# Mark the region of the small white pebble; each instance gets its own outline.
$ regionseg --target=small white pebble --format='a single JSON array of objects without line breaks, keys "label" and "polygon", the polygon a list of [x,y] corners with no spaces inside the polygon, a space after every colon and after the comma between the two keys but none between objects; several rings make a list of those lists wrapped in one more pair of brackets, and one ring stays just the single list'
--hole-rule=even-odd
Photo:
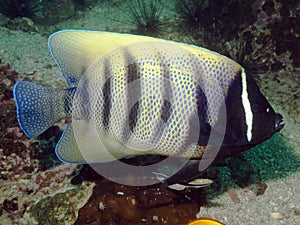
[{"label": "small white pebble", "polygon": [[189,196],[185,195],[185,198],[189,200],[191,200],[191,198]]},{"label": "small white pebble", "polygon": [[197,220],[198,219],[202,216],[200,212],[201,211],[201,207],[200,206],[199,211],[196,215]]},{"label": "small white pebble", "polygon": [[283,215],[278,212],[273,212],[275,213],[271,213],[271,216],[276,219],[282,219],[285,217],[281,216]]},{"label": "small white pebble", "polygon": [[153,221],[158,221],[158,216],[155,215],[152,217]]},{"label": "small white pebble", "polygon": [[131,201],[132,205],[136,205],[136,200],[133,198]]},{"label": "small white pebble", "polygon": [[106,206],[105,206],[104,202],[100,202],[99,205],[99,209],[101,210],[105,210]]}]

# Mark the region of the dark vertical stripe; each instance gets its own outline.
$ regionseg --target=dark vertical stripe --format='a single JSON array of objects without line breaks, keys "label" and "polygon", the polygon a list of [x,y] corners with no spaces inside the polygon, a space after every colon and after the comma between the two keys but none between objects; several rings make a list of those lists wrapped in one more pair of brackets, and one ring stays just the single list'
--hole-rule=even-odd
[{"label": "dark vertical stripe", "polygon": [[[242,85],[242,72],[243,71],[239,70],[230,84],[228,90],[228,94],[227,94],[225,103],[226,103],[227,118],[226,131],[223,143],[223,146],[239,146],[244,145],[249,143],[247,139],[247,130],[246,117],[242,97],[243,88]],[[253,94],[256,91],[253,89]]]},{"label": "dark vertical stripe", "polygon": [[169,76],[173,76],[174,78],[174,74],[171,75],[170,72],[170,68],[168,65],[164,64],[161,64],[163,65],[159,68],[162,70],[163,77],[162,82],[162,93],[163,101],[161,113],[161,118],[166,124],[172,112],[172,106],[171,102],[174,97],[173,94],[171,77]]},{"label": "dark vertical stripe", "polygon": [[[208,104],[207,99],[200,85],[197,85],[196,90],[196,95],[197,111],[200,128],[198,140],[198,145],[201,146],[206,146],[208,142],[210,136],[211,128],[207,121],[207,116]],[[193,123],[189,125],[191,125],[191,129],[193,130]]]},{"label": "dark vertical stripe", "polygon": [[[128,106],[128,110],[129,114],[128,113],[127,123],[123,129],[122,133],[122,137],[124,137],[124,141],[126,142],[130,137],[130,131],[134,131],[133,130],[136,126],[138,117],[139,107],[139,101],[141,97],[141,70],[137,61],[133,55],[127,50],[129,49],[124,48],[124,52],[123,55],[125,63],[126,74],[125,74],[127,81],[126,98],[126,102]],[[128,129],[129,126],[129,131]]]},{"label": "dark vertical stripe", "polygon": [[109,59],[105,58],[103,64],[104,66],[101,74],[104,78],[104,84],[102,88],[103,100],[102,122],[103,125],[105,130],[109,129],[110,125],[111,110],[112,104],[112,97],[111,99],[112,92],[111,85],[113,72],[111,66]]},{"label": "dark vertical stripe", "polygon": [[130,110],[129,115],[129,125],[130,131],[134,131],[132,130],[136,127],[137,121],[139,110],[139,102],[136,102]]},{"label": "dark vertical stripe", "polygon": [[141,77],[141,75],[139,71],[140,71],[139,67],[137,63],[132,63],[128,65],[127,70],[127,83],[129,84],[136,80],[140,79]]},{"label": "dark vertical stripe", "polygon": [[[137,63],[131,63],[133,64],[129,64],[127,70],[127,84],[129,85],[133,82],[141,78],[140,70]],[[133,130],[136,126],[138,117],[139,107],[139,102],[135,102],[133,106],[131,108],[129,114],[129,125],[130,131],[134,131]],[[136,91],[141,92],[141,86],[140,82],[134,84],[134,89],[135,87]],[[131,98],[131,97],[128,93],[128,97]]]},{"label": "dark vertical stripe", "polygon": [[172,112],[172,108],[171,103],[167,100],[164,99],[163,102],[161,113],[161,119],[166,123],[168,120]]},{"label": "dark vertical stripe", "polygon": [[[172,86],[170,78],[170,69],[171,63],[170,65],[170,59],[168,59],[169,61],[166,61],[166,57],[161,55],[163,54],[159,51],[156,53],[158,54],[158,58],[157,63],[162,74],[162,95],[163,101],[161,113],[161,119],[166,123],[168,120],[171,114],[171,108],[172,106],[170,101],[173,96],[172,90]],[[167,53],[162,53],[165,54]]]},{"label": "dark vertical stripe", "polygon": [[110,114],[112,104],[111,101],[111,78],[109,78],[105,83],[102,89],[104,101],[103,104],[103,110],[102,115],[103,121],[102,121],[104,128],[108,129],[109,126]]}]

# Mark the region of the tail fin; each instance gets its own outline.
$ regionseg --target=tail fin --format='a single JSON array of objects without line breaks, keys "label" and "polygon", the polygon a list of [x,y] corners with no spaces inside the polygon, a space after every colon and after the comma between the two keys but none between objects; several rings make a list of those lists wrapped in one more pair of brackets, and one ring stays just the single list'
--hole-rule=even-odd
[{"label": "tail fin", "polygon": [[16,102],[17,114],[18,121],[20,126],[22,130],[28,138],[36,137],[47,129],[63,117],[64,113],[63,99],[64,93],[63,91],[59,91],[54,89],[41,86],[31,82],[19,81],[14,87],[14,97]]}]

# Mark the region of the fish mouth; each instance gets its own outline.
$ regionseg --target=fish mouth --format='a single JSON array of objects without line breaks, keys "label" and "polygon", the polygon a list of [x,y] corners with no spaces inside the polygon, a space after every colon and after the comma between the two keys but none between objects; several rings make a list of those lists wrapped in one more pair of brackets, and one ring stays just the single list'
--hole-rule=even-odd
[{"label": "fish mouth", "polygon": [[277,113],[276,112],[275,120],[275,124],[274,128],[275,132],[278,132],[279,131],[284,127],[285,123],[281,114]]}]

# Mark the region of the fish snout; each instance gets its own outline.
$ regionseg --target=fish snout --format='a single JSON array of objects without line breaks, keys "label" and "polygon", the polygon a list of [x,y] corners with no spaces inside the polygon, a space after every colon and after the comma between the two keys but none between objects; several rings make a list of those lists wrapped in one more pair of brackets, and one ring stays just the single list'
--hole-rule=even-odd
[{"label": "fish snout", "polygon": [[279,131],[284,127],[285,123],[283,119],[283,116],[281,114],[277,113],[276,112],[275,120],[275,124],[274,128],[275,132],[278,132]]}]

